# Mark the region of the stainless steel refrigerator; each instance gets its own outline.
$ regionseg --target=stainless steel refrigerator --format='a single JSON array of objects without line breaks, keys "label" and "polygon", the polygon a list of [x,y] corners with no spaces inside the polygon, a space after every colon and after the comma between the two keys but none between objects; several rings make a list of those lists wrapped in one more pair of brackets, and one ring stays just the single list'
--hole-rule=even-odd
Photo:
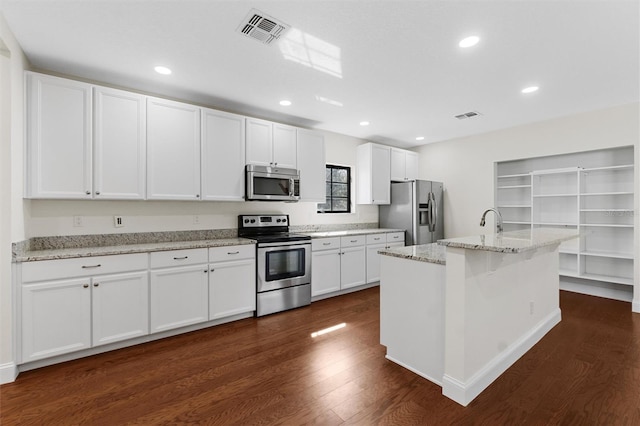
[{"label": "stainless steel refrigerator", "polygon": [[381,205],[379,209],[379,217],[380,227],[387,228],[405,229],[406,233],[405,240],[405,245],[415,245],[432,243],[444,238],[443,191],[443,183],[430,181],[418,180],[405,182],[391,182],[391,205]]}]

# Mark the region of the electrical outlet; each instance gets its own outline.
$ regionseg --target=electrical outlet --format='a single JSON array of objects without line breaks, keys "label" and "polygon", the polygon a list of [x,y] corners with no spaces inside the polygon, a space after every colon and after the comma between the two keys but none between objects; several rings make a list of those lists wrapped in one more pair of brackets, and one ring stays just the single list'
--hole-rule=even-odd
[{"label": "electrical outlet", "polygon": [[119,227],[124,227],[123,217],[121,216],[114,216],[114,227],[118,228]]},{"label": "electrical outlet", "polygon": [[83,227],[84,225],[84,220],[83,216],[73,216],[73,226],[76,227]]},{"label": "electrical outlet", "polygon": [[534,302],[532,301],[531,300],[529,304],[530,310],[530,315],[533,315],[534,313]]},{"label": "electrical outlet", "polygon": [[200,224],[200,219],[199,215],[194,215],[193,218],[193,224]]}]

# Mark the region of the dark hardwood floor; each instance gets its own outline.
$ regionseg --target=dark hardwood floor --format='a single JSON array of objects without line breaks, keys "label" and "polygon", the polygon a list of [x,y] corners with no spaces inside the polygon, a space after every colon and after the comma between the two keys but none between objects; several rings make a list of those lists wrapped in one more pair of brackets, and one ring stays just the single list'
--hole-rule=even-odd
[{"label": "dark hardwood floor", "polygon": [[[443,396],[439,387],[384,359],[385,349],[379,343],[379,290],[375,288],[315,303],[309,307],[257,319],[250,319],[20,374],[16,382],[0,387],[1,425],[24,425],[217,424],[270,424],[449,425],[546,425],[555,424],[590,425],[640,425],[640,314],[631,314],[630,304],[561,291],[562,322],[465,409]],[[309,333],[343,322],[347,327],[313,339]]]}]

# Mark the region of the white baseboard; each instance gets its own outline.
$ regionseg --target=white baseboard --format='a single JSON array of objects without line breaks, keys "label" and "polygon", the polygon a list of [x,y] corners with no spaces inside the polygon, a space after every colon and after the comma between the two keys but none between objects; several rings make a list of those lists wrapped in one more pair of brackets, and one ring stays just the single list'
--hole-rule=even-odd
[{"label": "white baseboard", "polygon": [[6,363],[0,365],[0,384],[10,383],[15,381],[18,375],[18,369],[16,363]]},{"label": "white baseboard", "polygon": [[635,313],[640,313],[640,301],[633,301],[632,306],[632,311]]},{"label": "white baseboard", "polygon": [[457,379],[445,374],[443,378],[443,394],[461,405],[466,406],[512,365],[523,355],[528,351],[548,332],[561,321],[561,312],[559,308],[551,313],[534,327],[488,363],[480,370],[465,382],[462,382]]},{"label": "white baseboard", "polygon": [[379,281],[373,282],[354,287],[349,288],[319,295],[313,296],[311,300],[312,303],[318,301],[354,292],[374,287],[379,286]]},{"label": "white baseboard", "polygon": [[385,358],[422,377],[428,380],[441,387],[442,387],[442,382],[440,379],[436,380],[436,379],[418,370],[407,365],[402,362],[395,359],[395,358],[388,356],[390,355],[385,355]]}]

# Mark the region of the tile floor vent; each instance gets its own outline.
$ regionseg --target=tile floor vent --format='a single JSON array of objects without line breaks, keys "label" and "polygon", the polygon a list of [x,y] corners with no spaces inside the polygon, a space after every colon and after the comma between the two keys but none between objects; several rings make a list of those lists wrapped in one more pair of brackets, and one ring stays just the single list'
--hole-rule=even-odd
[{"label": "tile floor vent", "polygon": [[471,111],[463,114],[457,115],[454,117],[460,120],[471,118],[473,118],[481,115],[479,112],[475,111]]},{"label": "tile floor vent", "polygon": [[266,14],[256,9],[252,9],[241,23],[237,31],[262,43],[268,45],[279,39],[290,27],[290,26],[269,16]]}]

